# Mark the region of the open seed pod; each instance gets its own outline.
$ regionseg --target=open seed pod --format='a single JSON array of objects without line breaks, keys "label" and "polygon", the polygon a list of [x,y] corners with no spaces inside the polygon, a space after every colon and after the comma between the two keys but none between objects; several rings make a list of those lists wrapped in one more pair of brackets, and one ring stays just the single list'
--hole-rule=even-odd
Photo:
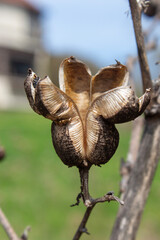
[{"label": "open seed pod", "polygon": [[98,165],[106,163],[112,157],[116,150],[119,142],[119,134],[114,124],[118,123],[122,123],[133,120],[141,114],[142,114],[150,100],[149,90],[146,90],[145,94],[140,98],[136,97],[134,91],[127,84],[129,75],[126,67],[117,61],[116,65],[111,65],[100,70],[93,78],[90,71],[86,65],[73,57],[71,57],[64,60],[60,66],[59,75],[59,79],[60,89],[55,86],[49,78],[39,79],[31,69],[25,81],[25,90],[30,104],[34,111],[53,121],[51,128],[53,144],[58,155],[64,163],[69,166],[86,167],[93,164]]}]

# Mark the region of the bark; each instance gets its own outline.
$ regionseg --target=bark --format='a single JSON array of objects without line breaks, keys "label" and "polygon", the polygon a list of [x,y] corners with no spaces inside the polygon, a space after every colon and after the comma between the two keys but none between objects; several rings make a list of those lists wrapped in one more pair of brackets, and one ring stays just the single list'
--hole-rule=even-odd
[{"label": "bark", "polygon": [[124,199],[124,194],[126,190],[128,185],[128,181],[130,176],[130,172],[131,172],[133,168],[138,155],[139,150],[140,140],[143,128],[144,123],[144,119],[141,116],[134,120],[132,128],[132,132],[130,141],[130,145],[126,161],[122,158],[121,161],[120,173],[122,177],[121,180],[120,187],[121,199]]},{"label": "bark", "polygon": [[160,156],[160,121],[159,117],[154,118],[150,118],[146,119],[144,132],[140,146],[139,153],[137,160],[131,173],[127,190],[124,197],[125,201],[124,207],[120,207],[120,209],[113,229],[112,234],[110,240],[134,240],[137,232],[141,217],[150,188],[153,179],[158,163]]}]

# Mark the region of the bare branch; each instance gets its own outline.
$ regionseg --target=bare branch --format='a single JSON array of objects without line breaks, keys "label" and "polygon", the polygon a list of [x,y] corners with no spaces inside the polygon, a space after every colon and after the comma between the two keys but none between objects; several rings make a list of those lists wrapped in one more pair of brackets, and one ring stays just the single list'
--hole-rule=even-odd
[{"label": "bare branch", "polygon": [[[147,109],[146,114],[145,126],[141,143],[139,149],[138,157],[131,172],[129,180],[127,189],[124,195],[125,203],[124,208],[120,208],[113,229],[110,240],[116,240],[114,239],[123,240],[134,240],[139,226],[141,217],[150,189],[153,178],[159,161],[160,155],[160,119],[159,121],[160,107],[159,103],[160,95],[160,80],[157,80],[153,88],[152,100],[149,108]],[[131,9],[138,50],[139,57],[143,82],[143,86],[144,90],[147,88],[152,86],[148,65],[146,57],[144,45],[144,41],[141,28],[140,10],[138,7],[137,1],[133,0],[129,0]]]},{"label": "bare branch", "polygon": [[147,59],[145,49],[144,39],[142,31],[141,20],[141,11],[138,4],[136,0],[129,0],[132,16],[134,28],[136,40],[138,52],[139,59],[141,71],[143,86],[144,93],[147,88],[152,88],[152,83],[149,68]]},{"label": "bare branch", "polygon": [[122,205],[124,205],[124,202],[117,197],[115,196],[113,192],[108,192],[107,194],[100,198],[94,199],[90,199],[90,206],[88,206],[86,210],[83,218],[77,230],[73,239],[73,240],[77,240],[80,239],[81,235],[84,233],[85,233],[89,234],[86,227],[86,224],[88,220],[93,209],[97,203],[108,202],[112,201],[116,201]]},{"label": "bare branch", "polygon": [[[143,128],[143,120],[142,116],[134,120],[132,128],[132,132],[131,137],[129,149],[128,153],[127,160],[121,159],[121,163],[120,172],[122,177],[121,181],[120,186],[121,199],[123,199],[124,193],[127,188],[127,186],[130,174],[134,166],[135,160],[136,162],[139,147],[140,143],[140,139]],[[156,24],[155,23],[157,22],[153,21],[152,25],[148,30],[144,32],[144,35],[146,39],[146,51],[148,52],[156,49],[157,47],[157,43],[156,39],[151,41],[148,41],[148,36],[150,35],[151,31]],[[135,64],[138,60],[138,56],[133,57],[131,56],[129,57],[128,58],[126,64],[130,74],[130,79],[132,87],[133,88],[136,90],[134,84],[133,76],[134,66]],[[152,98],[153,100],[153,95]]]},{"label": "bare branch", "polygon": [[91,204],[94,205],[98,203],[106,202],[115,201],[116,201],[122,205],[124,205],[124,202],[114,195],[114,192],[108,192],[107,194],[102,197],[94,199],[92,199]]},{"label": "bare branch", "polygon": [[86,226],[86,224],[90,215],[92,211],[94,206],[90,207],[88,207],[85,212],[84,216],[75,234],[73,238],[73,240],[79,240],[82,234],[86,232],[86,231],[88,232],[85,226]]},{"label": "bare branch", "polygon": [[89,191],[88,183],[89,175],[89,168],[79,168],[80,177],[81,181],[81,193],[79,193],[76,199],[77,200],[75,204],[74,204],[70,206],[74,206],[79,205],[80,199],[81,197],[83,200],[83,201],[84,204],[87,208],[84,215],[82,220],[74,236],[73,240],[78,240],[81,236],[84,232],[85,233],[89,234],[86,228],[86,224],[88,220],[93,209],[97,203],[108,202],[112,201],[116,201],[122,205],[124,205],[124,202],[117,197],[115,196],[113,192],[109,192],[102,197],[94,199],[90,196]]},{"label": "bare branch", "polygon": [[21,237],[19,238],[12,227],[4,213],[0,207],[0,226],[1,224],[3,228],[8,236],[9,239],[12,240],[28,240],[28,234],[31,228],[30,226],[27,226],[24,231]]},{"label": "bare branch", "polygon": [[0,223],[4,229],[10,240],[19,240],[18,236],[16,234],[9,222],[2,210],[1,208],[0,210]]}]

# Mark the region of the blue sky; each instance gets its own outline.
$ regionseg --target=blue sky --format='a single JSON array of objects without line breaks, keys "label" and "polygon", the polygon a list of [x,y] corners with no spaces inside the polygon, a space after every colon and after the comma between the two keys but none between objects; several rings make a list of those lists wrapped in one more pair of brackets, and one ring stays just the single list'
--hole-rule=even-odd
[{"label": "blue sky", "polygon": [[29,1],[40,9],[42,13],[42,17],[41,20],[43,28],[43,42],[46,49],[50,52],[57,55],[66,55],[68,56],[73,55],[81,59],[85,59],[91,61],[100,67],[102,67],[114,63],[115,58],[124,64],[126,59],[130,55],[136,55],[137,53],[130,10],[129,9],[129,5],[127,0],[111,0],[113,1],[101,0],[96,1],[90,0],[27,0]]}]

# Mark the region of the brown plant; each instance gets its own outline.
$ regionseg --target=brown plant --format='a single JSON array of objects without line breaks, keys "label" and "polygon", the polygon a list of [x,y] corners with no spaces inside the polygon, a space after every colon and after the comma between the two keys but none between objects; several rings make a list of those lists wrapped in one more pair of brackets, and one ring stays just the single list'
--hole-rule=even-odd
[{"label": "brown plant", "polygon": [[129,75],[126,67],[117,61],[115,65],[108,66],[100,70],[95,76],[91,76],[91,72],[85,64],[73,57],[71,57],[64,60],[60,66],[59,75],[59,81],[60,89],[56,87],[48,77],[41,79],[30,69],[24,84],[25,90],[30,104],[33,110],[37,113],[52,121],[52,126],[51,131],[53,144],[58,155],[63,162],[70,167],[75,166],[79,169],[81,184],[81,191],[78,195],[76,204],[71,205],[73,206],[78,205],[81,197],[87,209],[84,219],[75,235],[74,239],[79,239],[82,232],[86,231],[85,224],[94,206],[100,202],[115,200],[122,204],[124,202],[114,196],[113,192],[109,192],[100,198],[94,199],[89,195],[88,182],[89,169],[93,164],[98,165],[104,164],[110,160],[117,148],[119,141],[119,134],[114,124],[122,123],[133,120],[137,117],[142,114],[149,103],[150,99],[150,89],[147,89],[144,95],[138,98],[130,86],[127,86]]},{"label": "brown plant", "polygon": [[117,148],[119,140],[119,135],[117,129],[115,128],[115,124],[122,123],[132,120],[142,114],[149,102],[150,98],[149,89],[142,97],[137,98],[131,87],[127,86],[128,78],[128,72],[126,67],[118,62],[114,65],[109,66],[100,70],[93,78],[90,71],[86,65],[72,57],[71,57],[64,60],[60,66],[59,75],[59,81],[60,89],[56,87],[48,77],[41,79],[30,69],[24,84],[25,89],[30,105],[35,112],[51,120],[52,120],[52,130],[51,128],[53,144],[58,155],[63,162],[70,167],[75,165],[79,168],[89,168],[93,164],[98,165],[107,163],[115,152]]}]

